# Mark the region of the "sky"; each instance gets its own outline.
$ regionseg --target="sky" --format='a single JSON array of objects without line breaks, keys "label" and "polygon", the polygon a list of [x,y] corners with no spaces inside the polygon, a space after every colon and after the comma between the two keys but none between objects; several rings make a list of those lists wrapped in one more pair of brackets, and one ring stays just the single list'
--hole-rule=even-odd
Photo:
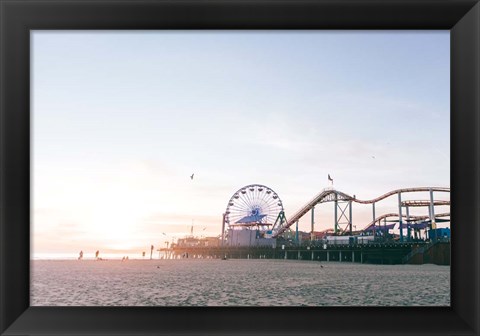
[{"label": "sky", "polygon": [[[98,250],[114,253],[140,253],[149,249],[151,244],[161,247],[192,232],[198,236],[217,236],[221,233],[222,216],[232,195],[245,185],[261,184],[273,189],[282,201],[287,218],[310,200],[324,188],[329,187],[328,174],[334,179],[334,188],[361,199],[372,199],[393,189],[421,186],[450,187],[450,31],[93,31],[35,31],[31,32],[32,188],[32,253],[93,253]],[[315,213],[316,230],[333,228],[333,203],[319,205]],[[353,204],[353,223],[359,229],[371,221],[371,206]],[[376,214],[399,211],[394,198],[377,204]],[[299,229],[310,231],[310,219],[308,214],[300,221]],[[405,194],[404,199],[428,199],[428,194]],[[418,208],[411,214],[427,214],[426,208]],[[440,193],[434,198],[449,199],[449,195]],[[436,213],[450,210],[439,206]]]}]

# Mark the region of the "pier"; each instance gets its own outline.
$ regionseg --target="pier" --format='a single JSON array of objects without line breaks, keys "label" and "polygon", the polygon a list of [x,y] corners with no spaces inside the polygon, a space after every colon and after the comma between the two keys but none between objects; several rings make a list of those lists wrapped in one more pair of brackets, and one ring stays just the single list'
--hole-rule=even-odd
[{"label": "pier", "polygon": [[[265,185],[251,184],[238,189],[231,197],[222,218],[221,234],[216,237],[197,238],[193,236],[193,225],[190,236],[180,239],[169,247],[158,251],[167,259],[192,258],[239,259],[273,259],[381,264],[418,264],[429,263],[441,265],[450,265],[450,229],[437,227],[439,223],[450,223],[449,199],[450,187],[418,187],[395,189],[372,199],[361,199],[333,188],[333,182],[332,186],[323,189],[290,217],[286,217],[282,201],[276,192]],[[361,224],[364,228],[357,229],[357,225],[353,225],[353,203],[363,204],[371,207],[371,219]],[[333,217],[327,229],[320,231],[315,230],[317,212],[328,210],[328,207],[320,209],[321,203],[329,203],[333,205]],[[388,199],[399,212],[380,213],[380,208],[376,205]],[[299,221],[303,218],[308,227],[307,231],[299,231]],[[445,199],[440,199],[434,194],[442,194]],[[448,207],[440,209],[434,207]]]},{"label": "pier", "polygon": [[450,240],[439,240],[434,242],[371,243],[369,244],[325,246],[321,245],[301,246],[292,246],[278,245],[274,247],[249,247],[245,246],[233,247],[175,247],[167,249],[163,249],[165,258],[172,259],[190,258],[239,259],[275,259],[332,262],[346,262],[376,264],[416,264],[429,263],[441,265],[450,265]]}]

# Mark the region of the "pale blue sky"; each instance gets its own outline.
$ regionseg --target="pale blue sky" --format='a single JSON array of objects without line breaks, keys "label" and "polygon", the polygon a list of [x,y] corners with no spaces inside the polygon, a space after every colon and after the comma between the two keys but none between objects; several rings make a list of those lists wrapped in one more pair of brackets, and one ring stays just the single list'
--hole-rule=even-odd
[{"label": "pale blue sky", "polygon": [[[393,189],[418,186],[450,186],[449,108],[450,36],[448,31],[368,32],[298,31],[210,31],[198,32],[186,31],[84,32],[34,31],[32,35],[33,205],[34,252],[77,250],[86,242],[108,249],[134,249],[164,240],[163,232],[178,237],[188,233],[193,220],[198,234],[217,235],[221,229],[221,217],[232,194],[242,186],[254,183],[264,184],[275,190],[283,201],[287,217],[328,185],[327,174],[332,176],[337,189],[364,199],[370,199]],[[355,206],[353,223],[362,228],[370,219],[370,208]],[[319,229],[331,227],[333,210],[317,214]],[[385,211],[395,210],[395,203],[383,205]],[[308,215],[300,228],[309,229]],[[193,182],[188,176],[195,173]]]}]

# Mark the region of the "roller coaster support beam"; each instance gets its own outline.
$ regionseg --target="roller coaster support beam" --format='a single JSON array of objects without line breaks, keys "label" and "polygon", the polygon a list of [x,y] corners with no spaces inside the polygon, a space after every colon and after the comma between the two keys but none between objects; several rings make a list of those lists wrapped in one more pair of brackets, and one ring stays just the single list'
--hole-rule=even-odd
[{"label": "roller coaster support beam", "polygon": [[350,235],[352,235],[352,202],[350,199],[349,204],[349,225]]},{"label": "roller coaster support beam", "polygon": [[295,240],[297,247],[299,244],[299,238],[298,223],[299,222],[297,219],[296,224],[296,231]]},{"label": "roller coaster support beam", "polygon": [[406,206],[406,210],[407,224],[407,241],[410,241],[411,239],[411,229],[409,223],[410,225],[410,221],[409,208],[410,207]]},{"label": "roller coaster support beam", "polygon": [[403,242],[403,231],[402,214],[402,207],[401,194],[399,191],[398,195],[398,199],[399,215],[399,221],[400,237],[400,241]]},{"label": "roller coaster support beam", "polygon": [[[336,214],[336,221],[337,231],[339,231],[341,235],[342,234],[347,233],[347,232],[351,234],[352,232],[352,200],[340,201],[337,200],[336,205],[337,203]],[[344,228],[340,228],[341,224],[346,224]],[[341,206],[341,204],[344,204],[345,206]],[[338,210],[340,210],[340,213],[338,213]],[[343,223],[342,220],[346,220]],[[347,214],[347,210],[349,211]]]},{"label": "roller coaster support beam", "polygon": [[272,232],[273,231],[277,229],[282,227],[283,225],[283,223],[287,222],[284,211],[281,211],[278,215],[276,219],[272,228]]},{"label": "roller coaster support beam", "polygon": [[338,196],[335,192],[334,207],[334,213],[335,219],[334,234],[336,235],[338,231],[338,214],[337,216],[338,208]]},{"label": "roller coaster support beam", "polygon": [[436,229],[435,213],[434,206],[434,200],[433,191],[434,190],[430,189],[430,198],[431,216],[431,225],[432,229]]},{"label": "roller coaster support beam", "polygon": [[311,212],[311,241],[315,240],[314,239],[314,211],[315,207],[312,207]]},{"label": "roller coaster support beam", "polygon": [[426,226],[424,230],[425,234],[425,238],[427,239],[428,238],[428,234],[427,232],[431,230],[431,226],[432,210],[431,204],[429,207],[428,205],[428,217],[430,221],[429,225]]},{"label": "roller coaster support beam", "polygon": [[[386,231],[387,219],[385,216],[384,220],[384,224],[383,237],[385,241],[386,239]],[[379,221],[379,227],[381,223]]]}]

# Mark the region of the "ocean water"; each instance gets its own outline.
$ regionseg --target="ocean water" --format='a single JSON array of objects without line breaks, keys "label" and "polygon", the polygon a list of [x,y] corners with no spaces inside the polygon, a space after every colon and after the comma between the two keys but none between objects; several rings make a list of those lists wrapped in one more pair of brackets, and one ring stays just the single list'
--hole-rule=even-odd
[{"label": "ocean water", "polygon": [[119,260],[96,261],[92,260],[32,260],[31,265],[31,306],[37,306],[450,306],[450,267],[433,265],[378,265],[290,260],[195,259],[155,260],[131,260],[123,262]]}]

